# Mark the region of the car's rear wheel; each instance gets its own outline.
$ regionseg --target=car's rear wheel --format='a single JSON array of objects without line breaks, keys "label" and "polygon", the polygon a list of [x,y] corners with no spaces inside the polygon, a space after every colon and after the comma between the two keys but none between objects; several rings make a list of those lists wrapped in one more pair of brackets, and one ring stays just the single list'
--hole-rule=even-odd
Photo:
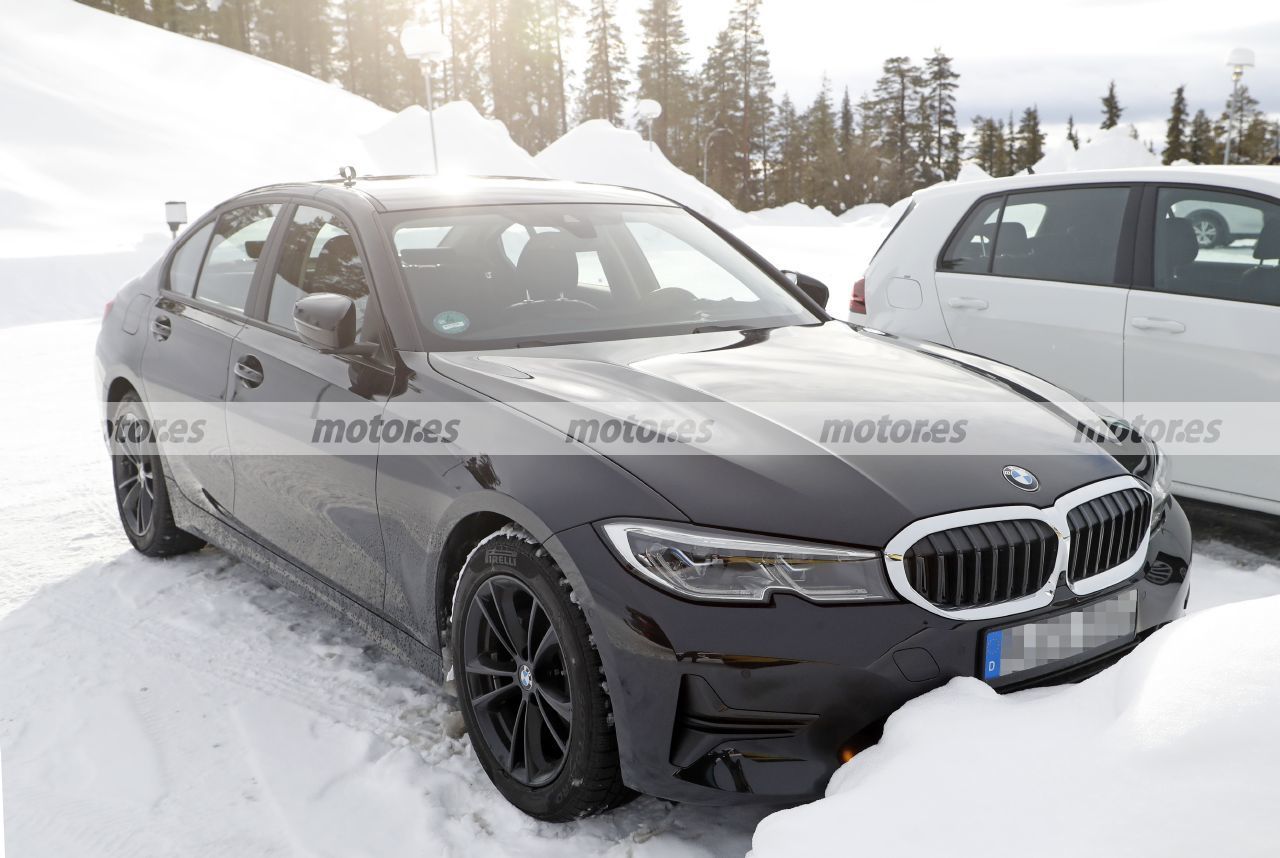
[{"label": "car's rear wheel", "polygon": [[161,460],[155,448],[154,434],[144,408],[135,393],[126,393],[114,406],[111,423],[111,444],[113,481],[119,515],[127,537],[136,550],[145,555],[156,557],[170,556],[200,549],[206,544],[202,539],[178,528],[174,522]]},{"label": "car's rear wheel", "polygon": [[451,631],[457,689],[462,712],[478,758],[496,787],[512,804],[531,816],[548,821],[566,821],[610,810],[632,795],[622,784],[615,733],[612,726],[599,656],[593,647],[585,617],[569,597],[566,581],[542,549],[520,538],[504,535],[487,540],[469,559],[457,589]]}]

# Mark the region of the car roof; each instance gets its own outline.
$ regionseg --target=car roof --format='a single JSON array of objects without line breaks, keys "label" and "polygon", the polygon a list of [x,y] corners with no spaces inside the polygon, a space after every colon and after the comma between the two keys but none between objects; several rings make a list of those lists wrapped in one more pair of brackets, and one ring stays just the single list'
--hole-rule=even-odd
[{"label": "car roof", "polygon": [[589,203],[671,206],[678,205],[671,200],[651,192],[609,185],[523,177],[406,175],[402,176],[364,176],[349,180],[337,179],[267,186],[248,193],[284,192],[310,194],[341,192],[356,194],[370,202],[380,211],[394,211],[478,205]]},{"label": "car roof", "polygon": [[992,193],[1022,189],[1089,184],[1138,183],[1156,182],[1165,183],[1203,185],[1233,188],[1280,196],[1280,167],[1252,165],[1229,166],[1213,165],[1191,165],[1185,166],[1125,168],[1052,173],[1022,174],[1003,178],[943,183],[917,192],[915,197],[924,198],[958,195],[977,197]]}]

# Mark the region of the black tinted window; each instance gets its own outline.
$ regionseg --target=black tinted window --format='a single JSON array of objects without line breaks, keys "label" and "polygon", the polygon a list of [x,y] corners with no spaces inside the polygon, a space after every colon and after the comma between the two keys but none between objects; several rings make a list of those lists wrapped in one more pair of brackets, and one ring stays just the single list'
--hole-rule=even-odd
[{"label": "black tinted window", "polygon": [[168,288],[172,291],[189,297],[194,294],[196,279],[214,226],[210,222],[191,235],[186,237],[174,256],[170,266],[168,278]]},{"label": "black tinted window", "polygon": [[1003,197],[996,197],[982,202],[969,214],[949,244],[940,263],[940,270],[976,273],[987,273],[990,269],[992,246]]},{"label": "black tinted window", "polygon": [[1130,192],[1127,187],[1109,188],[1074,188],[1013,194],[1007,197],[995,244],[992,273],[1005,276],[1095,284],[1113,284],[1117,282],[1116,270],[1123,224]]},{"label": "black tinted window", "polygon": [[196,298],[224,308],[244,312],[253,277],[268,236],[280,209],[278,204],[260,204],[230,210],[219,217],[195,294]]},{"label": "black tinted window", "polygon": [[279,266],[271,288],[267,314],[268,321],[281,327],[293,329],[293,304],[310,293],[336,293],[352,298],[362,319],[369,293],[368,284],[358,250],[350,231],[336,214],[301,205],[296,211],[285,237]]},{"label": "black tinted window", "polygon": [[1154,268],[1155,288],[1159,291],[1280,306],[1280,204],[1254,197],[1219,191],[1164,187],[1158,192]]}]

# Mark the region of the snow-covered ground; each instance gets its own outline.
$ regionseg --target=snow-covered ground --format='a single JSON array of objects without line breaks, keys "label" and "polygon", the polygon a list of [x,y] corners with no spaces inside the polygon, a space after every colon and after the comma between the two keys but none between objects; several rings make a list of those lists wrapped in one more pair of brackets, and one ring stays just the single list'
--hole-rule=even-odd
[{"label": "snow-covered ground", "polygon": [[[506,805],[484,777],[449,699],[439,688],[387,656],[342,622],[214,549],[167,561],[147,560],[129,550],[114,510],[89,365],[98,322],[76,321],[0,329],[0,362],[39,372],[0,375],[0,440],[7,491],[0,495],[0,746],[3,756],[5,830],[10,855],[357,855],[741,856],[767,809],[704,809],[642,799],[605,818],[561,826],[536,823]],[[1274,793],[1251,777],[1272,761],[1277,741],[1257,730],[1256,717],[1280,721],[1274,677],[1280,658],[1280,598],[1239,613],[1211,612],[1185,638],[1156,638],[1116,670],[1077,688],[997,698],[975,681],[958,682],[911,705],[890,722],[883,745],[843,769],[834,788],[843,796],[770,818],[757,836],[757,856],[829,854],[896,836],[883,854],[923,855],[932,827],[886,827],[903,812],[902,784],[925,790],[928,813],[947,812],[943,795],[977,795],[980,782],[994,804],[970,803],[968,845],[936,854],[996,856],[994,835],[971,823],[984,808],[1017,807],[1052,828],[1073,802],[1058,800],[1096,766],[1110,796],[1160,776],[1182,787],[1196,774],[1226,778],[1244,750],[1254,753],[1220,818],[1212,806],[1191,807],[1196,819],[1251,820],[1256,800]],[[1280,593],[1280,569],[1226,545],[1198,545],[1192,608]],[[1147,822],[1157,806],[1176,816],[1185,810],[1178,790],[1125,791],[1122,811],[1087,801],[1088,814]],[[1239,856],[1251,842],[1238,832],[1218,840]],[[1108,765],[1108,754],[1132,741],[1133,749]],[[1226,786],[1208,780],[1194,795]],[[939,745],[938,733],[967,740]]]}]

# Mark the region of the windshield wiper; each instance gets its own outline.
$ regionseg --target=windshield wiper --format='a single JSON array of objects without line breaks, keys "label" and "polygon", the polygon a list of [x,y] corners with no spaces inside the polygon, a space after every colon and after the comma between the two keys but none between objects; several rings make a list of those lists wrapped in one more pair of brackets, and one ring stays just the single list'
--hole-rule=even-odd
[{"label": "windshield wiper", "polygon": [[694,328],[691,333],[697,334],[715,332],[743,331],[752,329],[752,326],[746,325],[707,325]]},{"label": "windshield wiper", "polygon": [[516,343],[516,348],[536,347],[565,345],[573,345],[585,342],[580,340],[528,340]]}]

